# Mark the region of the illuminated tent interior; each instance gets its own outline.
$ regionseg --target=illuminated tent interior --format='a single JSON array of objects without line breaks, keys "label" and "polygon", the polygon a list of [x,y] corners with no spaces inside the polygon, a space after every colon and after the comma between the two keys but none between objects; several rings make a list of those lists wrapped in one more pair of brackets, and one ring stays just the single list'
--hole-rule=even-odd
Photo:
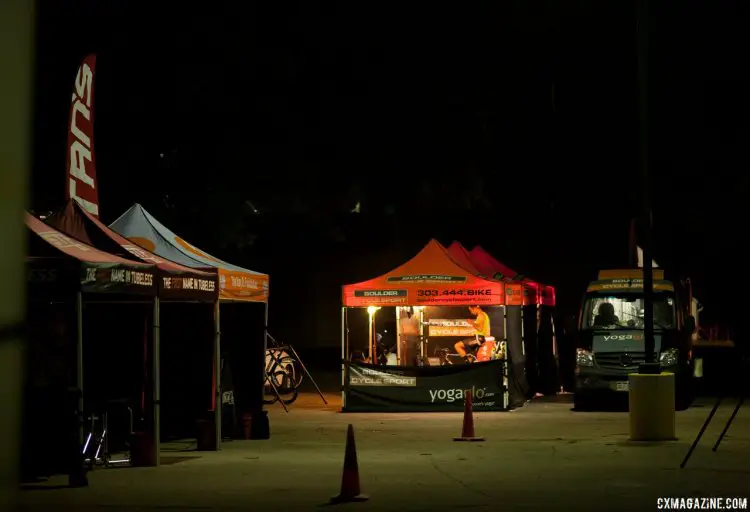
[{"label": "illuminated tent interior", "polygon": [[[374,344],[379,317],[385,316],[389,310],[395,310],[397,365],[402,366],[413,366],[412,359],[400,332],[401,314],[417,312],[421,323],[437,316],[442,320],[465,319],[470,316],[466,306],[480,305],[491,318],[492,337],[507,343],[511,381],[511,396],[516,405],[525,401],[528,390],[524,368],[522,283],[503,282],[483,276],[468,258],[458,256],[454,258],[445,247],[433,238],[421,251],[408,261],[387,273],[363,282],[342,286],[342,359],[348,360],[357,349],[367,353],[371,362],[377,353]],[[369,319],[367,343],[350,342],[350,326],[355,324],[356,320],[349,321],[349,309],[367,310]],[[419,357],[434,361],[432,351],[439,346],[451,346],[458,340],[444,335],[442,339],[433,338],[421,327]]]}]

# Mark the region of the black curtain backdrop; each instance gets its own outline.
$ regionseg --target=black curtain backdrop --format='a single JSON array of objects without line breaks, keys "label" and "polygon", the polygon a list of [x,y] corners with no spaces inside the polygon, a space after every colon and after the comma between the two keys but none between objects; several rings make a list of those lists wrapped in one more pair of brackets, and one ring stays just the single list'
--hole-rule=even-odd
[{"label": "black curtain backdrop", "polygon": [[501,306],[496,307],[488,307],[482,309],[489,315],[491,326],[491,335],[495,338],[498,343],[505,340],[505,307]]},{"label": "black curtain backdrop", "polygon": [[526,359],[524,355],[522,332],[522,306],[507,306],[506,320],[506,325],[508,337],[507,339],[509,359],[508,372],[509,401],[511,407],[521,407],[529,397],[529,384],[526,375]]},{"label": "black curtain backdrop", "polygon": [[572,315],[567,315],[562,317],[558,317],[556,324],[556,331],[558,343],[558,357],[560,374],[563,388],[566,391],[572,392],[575,387],[575,374],[576,344],[576,328],[577,326],[576,317]]},{"label": "black curtain backdrop", "polygon": [[521,308],[523,312],[523,330],[522,334],[525,353],[525,362],[526,376],[529,388],[529,395],[532,396],[540,390],[542,383],[543,374],[539,365],[540,349],[537,328],[537,305],[528,305]]},{"label": "black curtain backdrop", "polygon": [[[233,379],[235,405],[238,419],[246,412],[251,413],[261,410],[263,406],[263,379],[265,364],[265,352],[263,342],[265,305],[261,303],[221,303],[221,315],[222,350],[225,354],[225,364],[229,366]],[[277,341],[283,344],[293,343],[277,337]],[[293,319],[295,315],[290,315],[289,320]],[[274,331],[269,329],[270,334],[274,335]]]},{"label": "black curtain backdrop", "polygon": [[559,376],[558,365],[554,352],[553,341],[553,308],[549,306],[540,306],[540,317],[539,329],[537,337],[539,382],[538,392],[548,395],[558,393],[561,384]]},{"label": "black curtain backdrop", "polygon": [[[161,385],[161,430],[163,438],[186,437],[191,438],[196,436],[196,421],[210,415],[213,368],[213,303],[168,303],[162,302],[160,307]],[[151,365],[149,352],[149,371]]]}]

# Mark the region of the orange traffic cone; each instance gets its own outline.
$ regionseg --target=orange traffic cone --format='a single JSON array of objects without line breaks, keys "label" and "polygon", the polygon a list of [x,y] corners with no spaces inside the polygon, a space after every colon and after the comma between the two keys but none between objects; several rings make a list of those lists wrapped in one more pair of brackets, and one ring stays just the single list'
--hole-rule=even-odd
[{"label": "orange traffic cone", "polygon": [[472,407],[473,401],[471,392],[470,392],[465,395],[465,404],[463,424],[461,437],[456,437],[452,439],[455,441],[477,442],[486,440],[482,437],[475,437]]},{"label": "orange traffic cone", "polygon": [[331,499],[331,503],[337,503],[360,502],[367,501],[369,497],[360,493],[360,484],[356,449],[353,425],[348,425],[343,473],[342,478],[341,490],[339,495]]}]

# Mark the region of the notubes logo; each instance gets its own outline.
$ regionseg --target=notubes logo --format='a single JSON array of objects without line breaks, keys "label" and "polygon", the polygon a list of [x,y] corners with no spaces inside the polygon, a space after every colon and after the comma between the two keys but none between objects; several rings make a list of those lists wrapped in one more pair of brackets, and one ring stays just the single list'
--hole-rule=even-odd
[{"label": "notubes logo", "polygon": [[450,403],[454,402],[458,400],[463,400],[466,395],[471,395],[473,399],[484,399],[482,398],[493,396],[495,393],[488,393],[486,388],[477,388],[474,387],[466,389],[449,389],[447,390],[443,389],[435,390],[433,389],[429,390],[432,404],[438,401],[444,401]]}]

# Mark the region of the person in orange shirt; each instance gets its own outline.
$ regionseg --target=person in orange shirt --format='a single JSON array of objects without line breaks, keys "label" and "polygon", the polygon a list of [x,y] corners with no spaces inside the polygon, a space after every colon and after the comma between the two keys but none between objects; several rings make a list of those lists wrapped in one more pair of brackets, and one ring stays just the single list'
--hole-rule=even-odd
[{"label": "person in orange shirt", "polygon": [[489,317],[478,305],[469,306],[469,311],[477,318],[474,320],[469,320],[470,324],[475,328],[475,337],[466,339],[458,342],[454,345],[456,352],[461,356],[467,358],[467,350],[471,350],[474,346],[479,346],[483,343],[486,336],[490,336],[491,329]]}]

